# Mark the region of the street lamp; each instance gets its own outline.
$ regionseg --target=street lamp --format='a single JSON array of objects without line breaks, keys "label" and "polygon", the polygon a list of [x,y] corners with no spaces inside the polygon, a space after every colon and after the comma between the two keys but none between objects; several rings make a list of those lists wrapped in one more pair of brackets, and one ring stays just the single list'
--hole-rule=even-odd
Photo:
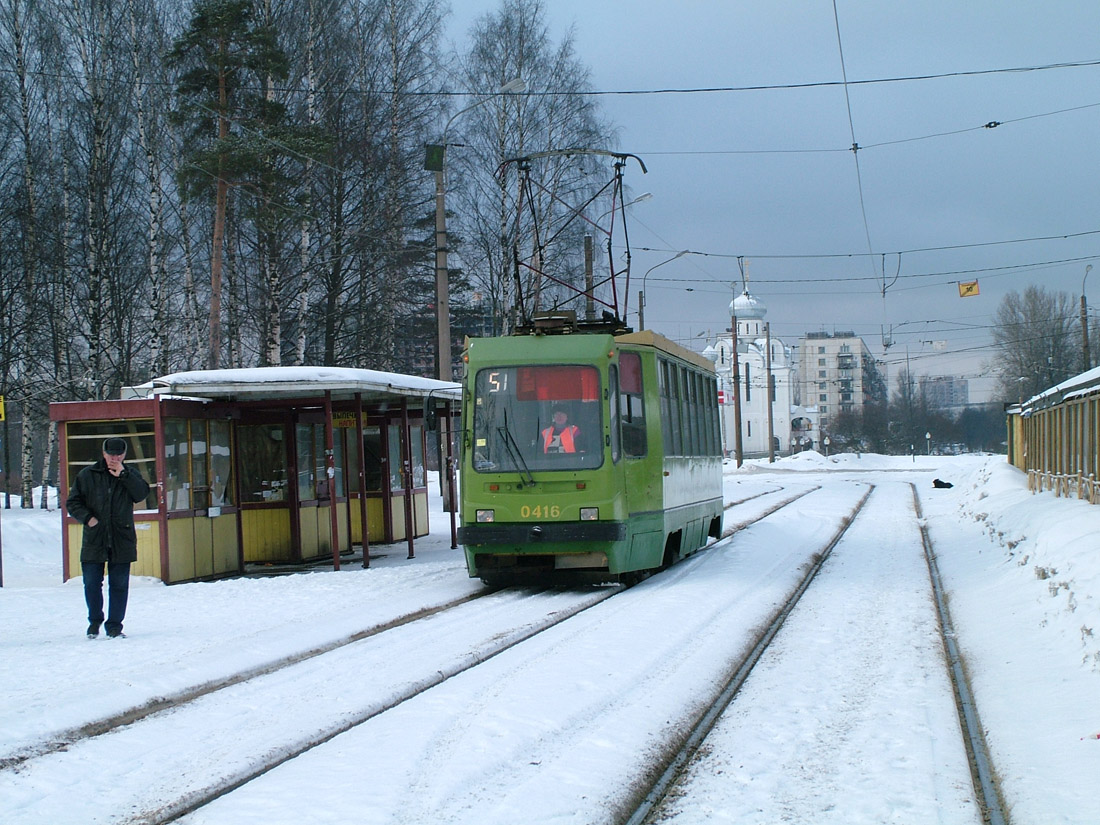
[{"label": "street lamp", "polygon": [[1090,263],[1086,267],[1082,283],[1082,289],[1080,301],[1080,318],[1082,330],[1083,354],[1083,363],[1085,372],[1091,368],[1091,360],[1088,334],[1087,305],[1085,291],[1085,284],[1088,275],[1093,267]]},{"label": "street lamp", "polygon": [[930,442],[931,436],[930,432],[926,432],[925,434],[927,450],[927,454],[930,455]]},{"label": "street lamp", "polygon": [[678,252],[672,257],[665,260],[649,268],[643,277],[642,282],[642,288],[639,294],[639,330],[644,330],[644,314],[645,300],[646,282],[649,274],[657,268],[673,261],[691,252],[685,249]]},{"label": "street lamp", "polygon": [[526,83],[520,78],[516,78],[503,85],[493,94],[478,100],[454,114],[447,122],[442,133],[442,144],[426,146],[425,169],[435,172],[436,292],[437,346],[437,374],[439,379],[449,382],[453,380],[450,355],[451,349],[447,252],[447,237],[445,217],[445,196],[444,173],[448,131],[457,117],[499,96],[526,91]]},{"label": "street lamp", "polygon": [[619,211],[624,212],[627,207],[640,203],[649,201],[653,199],[653,193],[647,192],[642,194],[630,201],[605,212],[592,222],[598,225],[601,220],[614,212]]},{"label": "street lamp", "polygon": [[825,436],[822,442],[825,448],[825,453],[826,459],[829,455],[830,437]]}]

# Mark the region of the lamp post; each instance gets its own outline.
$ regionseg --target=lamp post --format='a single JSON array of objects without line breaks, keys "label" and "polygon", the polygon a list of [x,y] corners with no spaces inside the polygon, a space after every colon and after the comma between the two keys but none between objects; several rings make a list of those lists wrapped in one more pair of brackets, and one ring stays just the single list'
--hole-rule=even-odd
[{"label": "lamp post", "polygon": [[478,100],[454,114],[447,122],[442,133],[442,144],[426,146],[425,169],[435,172],[436,294],[437,341],[437,375],[440,380],[453,381],[451,365],[451,340],[449,322],[449,289],[447,255],[448,251],[445,212],[445,190],[444,173],[448,131],[455,120],[465,113],[499,96],[525,91],[526,85],[522,79],[516,78],[503,85],[493,94]]},{"label": "lamp post", "polygon": [[1086,267],[1082,283],[1082,289],[1080,301],[1080,317],[1082,332],[1083,354],[1083,364],[1086,371],[1091,369],[1091,360],[1088,333],[1087,306],[1085,291],[1085,284],[1088,275],[1093,267],[1090,263]]},{"label": "lamp post", "polygon": [[827,436],[825,436],[822,442],[825,448],[825,455],[827,459],[829,455],[830,438]]},{"label": "lamp post", "polygon": [[593,223],[598,224],[601,220],[614,212],[618,211],[623,212],[628,207],[640,203],[652,200],[654,194],[647,192],[642,194],[630,201],[601,214]]},{"label": "lamp post", "polygon": [[930,443],[931,435],[929,431],[925,433],[927,451],[926,452],[927,455],[930,455]]},{"label": "lamp post", "polygon": [[649,274],[657,268],[673,261],[691,252],[685,249],[678,252],[672,257],[665,260],[649,268],[644,275],[642,281],[642,288],[639,294],[639,330],[644,330],[644,314],[645,300],[646,282]]}]

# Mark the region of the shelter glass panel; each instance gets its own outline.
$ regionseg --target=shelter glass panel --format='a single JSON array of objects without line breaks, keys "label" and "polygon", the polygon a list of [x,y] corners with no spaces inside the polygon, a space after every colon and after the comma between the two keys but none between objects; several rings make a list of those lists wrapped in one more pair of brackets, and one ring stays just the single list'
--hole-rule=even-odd
[{"label": "shelter glass panel", "polygon": [[207,428],[206,421],[200,420],[190,421],[191,436],[190,440],[191,462],[191,479],[192,507],[196,509],[207,509],[210,505],[210,492],[208,466],[208,453]]},{"label": "shelter glass panel", "polygon": [[167,508],[171,511],[190,509],[190,484],[188,462],[189,441],[187,432],[188,422],[184,419],[169,418],[164,421],[165,462],[165,495]]},{"label": "shelter glass panel", "polygon": [[418,488],[426,486],[425,464],[424,457],[424,440],[421,425],[410,425],[413,481],[413,486]]},{"label": "shelter glass panel", "polygon": [[390,476],[390,491],[403,491],[405,486],[404,477],[404,456],[401,427],[396,425],[388,426],[388,441]]},{"label": "shelter glass panel", "polygon": [[297,468],[297,483],[298,497],[300,501],[307,501],[316,499],[315,480],[316,459],[314,454],[315,438],[313,425],[300,423],[295,426],[296,440]]},{"label": "shelter glass panel", "polygon": [[287,500],[287,465],[285,442],[285,427],[281,424],[262,424],[258,425],[242,425],[237,428],[238,446],[240,455],[242,503],[271,502]]},{"label": "shelter glass panel", "polygon": [[232,482],[232,465],[231,433],[229,421],[213,420],[209,422],[210,474],[211,485],[210,505],[214,507],[226,506],[234,504],[234,494]]},{"label": "shelter glass panel", "polygon": [[334,448],[334,461],[335,473],[334,480],[335,496],[342,497],[346,496],[345,477],[345,455],[344,442],[338,430],[334,435],[333,450]]},{"label": "shelter glass panel", "polygon": [[363,433],[365,464],[365,474],[366,488],[368,492],[381,492],[383,488],[383,453],[380,427],[376,426],[364,427]]},{"label": "shelter glass panel", "polygon": [[150,493],[146,500],[135,505],[137,511],[154,511],[158,509],[156,490],[157,481],[156,450],[153,419],[131,419],[94,422],[68,422],[66,429],[68,468],[68,484],[70,489],[80,469],[93,464],[102,458],[102,441],[109,436],[123,438],[127,444],[126,463],[139,471],[144,479],[150,484]]}]

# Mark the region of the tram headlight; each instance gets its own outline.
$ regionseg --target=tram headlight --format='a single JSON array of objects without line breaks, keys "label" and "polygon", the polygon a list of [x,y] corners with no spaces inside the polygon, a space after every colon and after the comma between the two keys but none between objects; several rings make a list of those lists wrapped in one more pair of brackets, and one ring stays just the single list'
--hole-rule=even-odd
[{"label": "tram headlight", "polygon": [[481,523],[495,522],[495,511],[491,509],[480,509],[476,511],[476,522]]},{"label": "tram headlight", "polygon": [[584,507],[580,509],[580,520],[585,521],[597,521],[599,518],[599,511],[597,507]]}]

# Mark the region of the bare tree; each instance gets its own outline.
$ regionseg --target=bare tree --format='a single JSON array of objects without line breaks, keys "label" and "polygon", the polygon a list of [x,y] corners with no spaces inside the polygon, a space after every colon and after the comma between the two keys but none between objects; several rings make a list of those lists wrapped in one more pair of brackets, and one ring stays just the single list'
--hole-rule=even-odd
[{"label": "bare tree", "polygon": [[[517,302],[532,306],[542,285],[535,270],[546,269],[564,282],[578,282],[582,274],[583,246],[581,227],[561,234],[554,245],[536,247],[533,225],[550,227],[568,211],[565,203],[582,201],[598,187],[595,155],[557,156],[540,160],[539,188],[521,205],[514,165],[498,176],[501,161],[544,151],[577,148],[613,150],[611,130],[603,123],[589,94],[589,72],[576,57],[572,31],[555,46],[550,40],[541,0],[504,0],[497,12],[482,17],[473,27],[471,48],[464,60],[464,81],[471,94],[490,94],[515,78],[522,78],[528,88],[551,94],[500,96],[470,111],[456,127],[464,136],[465,148],[447,161],[460,182],[459,230],[471,243],[463,253],[473,285],[492,302],[495,330],[508,331]],[[515,278],[516,255],[532,262],[525,279]],[[567,301],[568,292],[540,296],[544,301]],[[521,209],[530,219],[516,220]]]},{"label": "bare tree", "polygon": [[993,339],[997,352],[998,393],[1001,400],[1010,402],[1029,397],[1067,378],[1082,366],[1082,358],[1077,308],[1072,296],[1064,292],[1049,292],[1043,287],[1029,286],[1021,293],[1014,291],[1003,297],[994,317]]}]

